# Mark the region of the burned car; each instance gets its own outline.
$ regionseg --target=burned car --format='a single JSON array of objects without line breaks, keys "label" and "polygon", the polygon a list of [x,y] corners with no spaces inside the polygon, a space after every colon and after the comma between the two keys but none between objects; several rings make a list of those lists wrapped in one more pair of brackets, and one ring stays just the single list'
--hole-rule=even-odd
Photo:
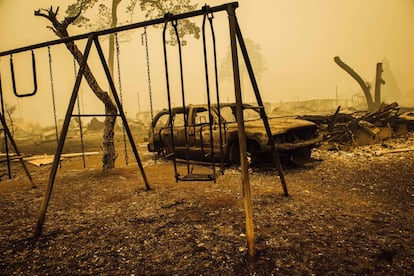
[{"label": "burned car", "polygon": [[[176,158],[186,158],[190,160],[211,161],[222,161],[226,163],[236,164],[240,162],[238,139],[238,128],[236,120],[236,104],[220,104],[220,108],[216,105],[211,105],[209,113],[208,105],[189,105],[185,107],[176,107],[171,109],[171,117],[168,109],[161,110],[153,119],[149,133],[149,139],[148,150],[159,154],[165,157],[171,157],[174,153]],[[303,164],[310,159],[311,149],[322,140],[317,131],[317,127],[315,123],[309,121],[291,118],[269,118],[268,120],[275,143],[281,160],[299,165]],[[260,108],[244,104],[243,111],[247,148],[247,155],[250,163],[257,163],[262,160],[271,160],[271,148],[260,113]]]}]

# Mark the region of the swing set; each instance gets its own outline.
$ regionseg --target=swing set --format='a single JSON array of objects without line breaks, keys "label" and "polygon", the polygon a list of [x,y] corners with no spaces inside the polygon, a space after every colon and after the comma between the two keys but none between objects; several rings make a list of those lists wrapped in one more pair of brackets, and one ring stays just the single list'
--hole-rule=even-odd
[{"label": "swing set", "polygon": [[[0,122],[2,126],[2,131],[3,131],[5,151],[6,155],[6,159],[1,161],[7,163],[7,173],[10,180],[12,178],[11,165],[11,161],[14,159],[18,159],[20,162],[33,188],[37,187],[36,186],[33,181],[32,177],[23,159],[24,158],[20,152],[11,132],[8,126],[4,115],[5,113],[4,96],[3,98],[2,82],[1,75],[0,77],[0,99],[1,105]],[[10,56],[10,68],[12,83],[13,92],[16,97],[29,97],[35,95],[37,92],[37,84],[36,69],[35,56],[32,50],[32,60],[33,82],[34,89],[32,92],[19,94],[17,91],[16,86],[13,58],[12,53]],[[16,156],[11,157],[9,146],[9,141],[13,149]]]},{"label": "swing set", "polygon": [[[18,97],[26,97],[35,96],[37,89],[36,64],[34,50],[39,48],[48,47],[50,78],[57,145],[47,187],[40,211],[35,234],[37,236],[41,234],[58,167],[71,117],[94,116],[98,114],[80,114],[79,100],[78,95],[82,78],[92,46],[94,45],[96,49],[112,93],[118,112],[115,116],[121,117],[123,125],[124,142],[128,138],[136,161],[144,182],[145,188],[149,190],[150,186],[148,181],[123,108],[122,90],[120,72],[120,53],[117,33],[133,29],[144,28],[144,33],[140,36],[145,47],[148,87],[150,103],[151,119],[153,119],[153,110],[147,34],[147,27],[155,25],[164,24],[162,35],[167,97],[168,101],[169,123],[168,127],[171,133],[171,142],[174,150],[173,116],[166,36],[167,25],[171,24],[177,43],[179,63],[180,86],[181,100],[183,111],[186,107],[184,84],[183,62],[181,44],[177,26],[181,20],[198,16],[203,16],[202,27],[203,49],[206,89],[207,106],[209,116],[208,125],[210,136],[212,138],[211,94],[215,93],[218,108],[220,104],[220,95],[218,82],[216,41],[213,23],[214,13],[226,11],[228,15],[235,99],[236,99],[236,116],[238,128],[238,141],[240,156],[241,174],[246,220],[246,235],[248,243],[249,254],[254,257],[254,236],[247,156],[246,136],[244,127],[243,108],[239,68],[238,51],[239,46],[246,66],[260,113],[272,150],[275,163],[284,192],[287,197],[288,193],[283,171],[270,128],[267,116],[248,54],[236,16],[235,11],[238,6],[237,2],[211,7],[205,5],[202,9],[175,15],[168,13],[162,18],[122,26],[37,44],[3,52],[0,53],[0,57],[10,55],[10,66],[14,94]],[[79,66],[60,135],[57,132],[57,123],[50,46],[61,44],[71,41],[83,40],[88,39]],[[12,55],[27,51],[32,51],[32,65],[34,92],[22,94],[17,93],[13,66]],[[118,90],[116,88],[99,41],[99,37],[115,33],[118,81]],[[185,175],[178,173],[176,158],[173,151],[172,157],[174,166],[176,181],[203,181],[216,179],[216,172],[214,158],[213,142],[211,142],[212,173],[206,175],[194,174],[190,168],[188,154],[186,156],[187,171]],[[207,50],[206,26],[207,22],[210,27],[211,45],[213,49],[214,88],[210,88],[209,64]],[[18,151],[2,114],[0,120],[16,152]],[[223,171],[223,135],[220,130],[219,137],[221,159],[220,163],[221,171]],[[183,113],[184,122],[185,140],[188,136],[188,114]],[[78,98],[78,114],[73,114],[74,107]],[[80,127],[82,148],[83,149],[82,127]],[[2,102],[2,111],[4,115],[3,99]],[[128,157],[125,153],[125,159],[128,163]],[[1,91],[1,76],[0,78],[0,93]],[[186,139],[186,146],[188,151],[188,143]],[[124,147],[126,154],[126,142]],[[30,175],[26,169],[29,179]],[[103,114],[99,116],[107,116]]]}]

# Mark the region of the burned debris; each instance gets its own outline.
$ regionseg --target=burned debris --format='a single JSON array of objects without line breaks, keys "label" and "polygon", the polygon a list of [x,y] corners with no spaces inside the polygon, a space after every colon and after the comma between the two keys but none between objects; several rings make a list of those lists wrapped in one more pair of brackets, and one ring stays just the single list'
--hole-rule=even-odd
[{"label": "burned debris", "polygon": [[326,115],[306,115],[298,116],[298,118],[308,120],[316,123],[321,134],[324,142],[321,146],[330,149],[336,148],[341,149],[349,149],[356,146],[361,146],[381,142],[394,137],[402,136],[413,130],[414,117],[412,112],[406,111],[399,107],[398,103],[395,102],[390,104],[382,104],[377,110],[372,112],[364,111],[358,111],[350,113],[345,112],[341,112],[341,107],[339,106],[334,114]]}]

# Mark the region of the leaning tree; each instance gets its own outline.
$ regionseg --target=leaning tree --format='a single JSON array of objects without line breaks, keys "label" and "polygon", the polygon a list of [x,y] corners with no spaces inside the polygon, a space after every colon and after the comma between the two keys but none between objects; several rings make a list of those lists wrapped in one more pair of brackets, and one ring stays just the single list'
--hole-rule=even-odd
[{"label": "leaning tree", "polygon": [[357,73],[348,65],[341,60],[337,55],[334,59],[335,63],[348,73],[353,79],[357,81],[361,88],[364,94],[367,103],[368,111],[372,112],[377,110],[381,105],[381,85],[385,84],[385,82],[382,78],[382,74],[383,70],[382,67],[382,63],[377,63],[376,68],[376,74],[374,96],[374,101],[370,89],[370,84],[363,80],[363,78]]},{"label": "leaning tree", "polygon": [[[247,38],[245,40],[246,46],[248,50],[251,61],[253,64],[255,74],[259,79],[267,69],[265,60],[262,53],[262,48],[260,44],[251,39]],[[232,61],[231,50],[229,47],[221,63],[220,70],[220,79],[224,81],[227,80],[232,80],[233,75],[232,66]],[[245,91],[244,82],[245,77],[248,76],[246,68],[242,67],[240,71],[241,76],[242,94]]]},{"label": "leaning tree", "polygon": [[[104,104],[105,110],[105,116],[102,147],[103,152],[102,163],[103,170],[114,168],[115,166],[116,153],[114,141],[115,128],[117,109],[115,104],[109,93],[102,88],[88,65],[86,64],[83,75],[92,91],[100,101]],[[35,16],[43,17],[49,20],[52,26],[47,26],[60,38],[65,38],[69,37],[68,26],[77,24],[81,25],[92,20],[81,15],[83,12],[97,4],[100,0],[78,0],[74,5],[70,6],[67,11],[68,15],[63,20],[59,20],[57,16],[59,11],[59,6],[55,9],[51,7],[47,9],[39,9],[35,11]],[[142,0],[130,0],[128,7],[126,12],[133,12],[138,3],[142,11],[146,11],[145,17],[158,17],[168,12],[177,13],[195,9],[197,5],[190,5],[190,0],[170,0],[164,1]],[[111,13],[98,13],[102,15],[110,16],[109,23],[107,26],[103,25],[102,28],[109,27],[115,27],[118,21],[117,16],[117,7],[122,0],[112,0],[109,8],[102,3],[98,5],[100,9],[109,10]],[[199,29],[192,23],[188,21],[184,21],[180,30],[180,36],[187,34],[193,34],[197,39],[199,35]],[[64,43],[79,65],[83,58],[83,54],[73,40]],[[109,62],[113,65],[113,39],[110,38],[110,47]]]}]

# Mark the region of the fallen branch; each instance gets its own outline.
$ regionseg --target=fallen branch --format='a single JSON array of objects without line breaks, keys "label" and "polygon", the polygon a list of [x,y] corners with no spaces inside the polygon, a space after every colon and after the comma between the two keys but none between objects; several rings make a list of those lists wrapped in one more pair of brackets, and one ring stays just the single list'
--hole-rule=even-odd
[{"label": "fallen branch", "polygon": [[380,156],[386,154],[393,153],[406,152],[410,151],[414,151],[414,147],[409,147],[405,148],[399,148],[387,150],[382,150],[376,151],[374,152],[376,156]]}]

